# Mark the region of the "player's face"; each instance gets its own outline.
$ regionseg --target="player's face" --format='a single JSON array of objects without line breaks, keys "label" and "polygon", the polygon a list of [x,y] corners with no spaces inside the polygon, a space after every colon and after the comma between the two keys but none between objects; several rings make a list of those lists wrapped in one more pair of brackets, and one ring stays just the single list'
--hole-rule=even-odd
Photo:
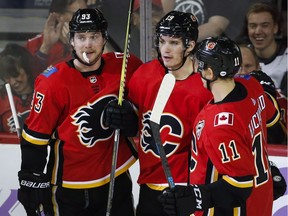
[{"label": "player's face", "polygon": [[250,49],[247,47],[242,47],[240,48],[242,57],[242,63],[240,68],[238,74],[247,74],[253,71],[258,70],[260,69],[254,56]]},{"label": "player's face", "polygon": [[181,66],[183,59],[183,54],[184,50],[183,43],[181,38],[176,38],[168,36],[160,36],[159,39],[159,48],[163,62],[165,66],[166,67],[173,70],[174,68],[178,68]]},{"label": "player's face", "polygon": [[79,33],[75,33],[73,41],[71,42],[74,47],[75,50],[78,57],[81,58],[85,63],[87,59],[84,59],[83,54],[85,52],[87,57],[89,60],[89,62],[93,62],[98,59],[98,61],[102,59],[98,57],[102,54],[102,51],[106,41],[102,36],[102,32],[77,32]]},{"label": "player's face", "polygon": [[252,13],[248,16],[247,20],[248,22],[248,35],[250,40],[255,48],[256,49],[263,50],[267,49],[271,45],[274,40],[274,35],[277,33],[278,29],[278,25],[274,23],[274,22],[270,13],[266,12],[261,12],[259,13]]},{"label": "player's face", "polygon": [[5,82],[10,84],[11,88],[18,94],[20,95],[24,94],[28,94],[31,93],[32,89],[32,88],[29,83],[28,77],[24,69],[22,68],[20,68],[18,72],[18,76],[14,77],[8,77],[4,78],[4,80]]}]

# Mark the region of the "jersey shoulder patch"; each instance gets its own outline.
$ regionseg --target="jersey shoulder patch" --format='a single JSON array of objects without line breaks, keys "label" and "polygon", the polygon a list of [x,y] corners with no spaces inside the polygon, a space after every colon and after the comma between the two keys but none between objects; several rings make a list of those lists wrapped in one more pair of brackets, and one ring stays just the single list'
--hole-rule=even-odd
[{"label": "jersey shoulder patch", "polygon": [[222,112],[215,115],[214,122],[214,127],[221,125],[231,125],[231,127],[234,123],[234,114],[229,112]]},{"label": "jersey shoulder patch", "polygon": [[59,70],[55,67],[51,65],[52,66],[50,66],[45,70],[41,73],[46,77],[48,77],[54,73],[58,71]]}]

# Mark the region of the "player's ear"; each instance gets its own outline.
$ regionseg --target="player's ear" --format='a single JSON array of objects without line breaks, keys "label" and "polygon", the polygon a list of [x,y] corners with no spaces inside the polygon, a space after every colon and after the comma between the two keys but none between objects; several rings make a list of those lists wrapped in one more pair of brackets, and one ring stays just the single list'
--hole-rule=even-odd
[{"label": "player's ear", "polygon": [[194,48],[195,46],[195,41],[189,41],[189,42],[186,47],[185,56],[190,54]]},{"label": "player's ear", "polygon": [[191,52],[193,50],[195,46],[195,41],[191,40],[191,42],[190,40],[187,46],[187,51]]},{"label": "player's ear", "polygon": [[207,79],[212,80],[214,79],[214,75],[213,70],[211,67],[208,67],[207,70]]},{"label": "player's ear", "polygon": [[203,72],[201,72],[202,76],[206,79],[209,80],[213,80],[214,76],[214,74],[212,68],[208,66],[207,69],[203,70]]}]

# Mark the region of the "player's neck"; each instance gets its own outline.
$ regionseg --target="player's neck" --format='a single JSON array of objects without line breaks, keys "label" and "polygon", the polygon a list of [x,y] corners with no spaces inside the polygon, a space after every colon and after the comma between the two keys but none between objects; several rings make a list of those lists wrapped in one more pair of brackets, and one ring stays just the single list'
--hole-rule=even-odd
[{"label": "player's neck", "polygon": [[88,72],[97,70],[101,65],[101,58],[99,58],[99,60],[94,64],[90,66],[85,65],[81,63],[81,62],[76,59],[74,59],[74,65],[77,70],[83,72]]},{"label": "player's neck", "polygon": [[193,72],[194,74],[194,69],[193,65],[194,67],[193,61],[189,58],[187,58],[186,61],[182,67],[177,70],[173,71],[169,71],[169,73],[172,73],[175,77],[176,80],[184,80],[188,78]]},{"label": "player's neck", "polygon": [[215,104],[216,103],[222,101],[235,87],[235,83],[233,79],[218,79],[211,83],[211,91],[213,95]]}]

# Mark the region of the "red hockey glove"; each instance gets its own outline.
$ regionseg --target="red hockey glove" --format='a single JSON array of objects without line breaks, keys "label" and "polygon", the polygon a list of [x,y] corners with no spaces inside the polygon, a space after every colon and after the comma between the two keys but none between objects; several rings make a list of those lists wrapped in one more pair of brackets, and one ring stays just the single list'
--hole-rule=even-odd
[{"label": "red hockey glove", "polygon": [[[19,202],[23,205],[28,216],[36,216],[40,214],[37,211],[41,203],[43,206],[45,211],[51,211],[51,197],[50,183],[45,174],[33,173],[25,171],[19,171],[18,174],[20,189],[18,189],[18,198]],[[52,213],[50,212],[51,213],[45,215],[52,215]]]},{"label": "red hockey glove", "polygon": [[104,125],[112,129],[120,129],[123,133],[125,136],[130,137],[136,136],[136,135],[138,131],[138,117],[136,113],[133,108],[132,104],[129,101],[125,100],[122,101],[122,106],[118,105],[118,100],[114,99],[108,103],[104,110]]},{"label": "red hockey glove", "polygon": [[164,210],[169,216],[173,216],[182,215],[187,216],[195,212],[196,211],[201,211],[207,208],[208,208],[208,192],[201,186],[196,185],[182,186],[177,185],[174,189],[165,189],[162,194],[158,197],[163,206]]}]

